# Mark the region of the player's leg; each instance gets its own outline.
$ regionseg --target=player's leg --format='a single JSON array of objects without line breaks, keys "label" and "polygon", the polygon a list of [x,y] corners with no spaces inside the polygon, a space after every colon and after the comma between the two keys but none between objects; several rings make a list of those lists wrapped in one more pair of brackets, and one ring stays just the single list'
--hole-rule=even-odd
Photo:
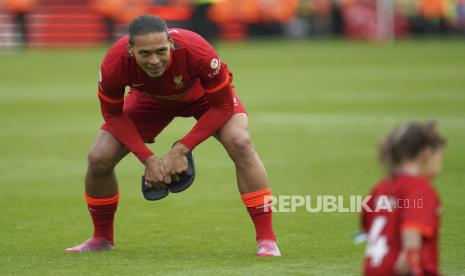
[{"label": "player's leg", "polygon": [[[92,218],[94,226],[94,236],[79,246],[65,250],[68,252],[78,252],[102,250],[107,250],[112,248],[114,243],[113,238],[113,222],[119,197],[117,182],[114,169],[117,164],[122,158],[128,154],[128,150],[108,131],[108,126],[104,123],[102,130],[99,134],[95,143],[91,149],[88,156],[88,167],[85,180],[86,200],[88,204],[88,208]],[[135,125],[137,130],[144,142],[149,143],[153,143],[156,136],[169,124],[173,117],[169,113],[169,107],[165,106],[151,97],[144,95],[135,90],[131,90],[125,99],[124,108],[125,114],[129,116]]]},{"label": "player's leg", "polygon": [[235,164],[237,181],[240,194],[245,194],[256,191],[269,188],[268,177],[264,166],[253,146],[250,135],[248,131],[248,118],[246,113],[239,113],[234,115],[220,130],[217,136],[220,141]]},{"label": "player's leg", "polygon": [[248,129],[248,118],[246,113],[236,113],[219,131],[217,137],[225,148],[235,165],[237,182],[241,197],[253,221],[256,232],[256,238],[259,245],[258,256],[281,256],[275,241],[275,237],[272,225],[272,216],[271,209],[266,207],[269,202],[271,194],[266,170],[253,145]]},{"label": "player's leg", "polygon": [[88,165],[85,180],[85,191],[87,195],[96,198],[103,198],[112,196],[118,194],[118,189],[117,180],[115,175],[114,168],[121,159],[128,154],[128,151],[109,131],[101,130],[97,137],[97,138],[88,155]]},{"label": "player's leg", "polygon": [[[248,118],[244,107],[235,94],[234,97],[234,114],[230,120],[219,130],[215,137],[222,143],[235,165],[236,171],[237,182],[240,193],[254,224],[256,232],[256,238],[259,244],[258,256],[281,256],[275,241],[275,237],[272,226],[272,217],[271,208],[263,208],[270,202],[266,202],[271,194],[266,171],[260,159],[253,146],[248,130]],[[178,116],[188,117],[193,116],[198,119],[210,108],[208,100],[204,97],[182,108]]]},{"label": "player's leg", "polygon": [[80,245],[64,250],[67,252],[80,252],[91,251],[108,250],[112,249],[114,244],[113,231],[114,216],[116,211],[119,197],[117,180],[115,174],[114,169],[117,164],[123,157],[127,155],[128,151],[110,132],[103,130],[97,135],[96,141],[92,147],[88,155],[88,165],[85,180],[85,198],[87,202],[89,212],[92,218],[94,229],[93,237]]}]

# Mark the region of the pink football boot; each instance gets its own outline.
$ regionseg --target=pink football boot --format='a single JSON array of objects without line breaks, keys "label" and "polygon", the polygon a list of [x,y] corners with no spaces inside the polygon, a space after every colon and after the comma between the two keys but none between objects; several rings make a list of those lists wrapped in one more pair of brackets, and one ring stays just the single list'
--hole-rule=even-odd
[{"label": "pink football boot", "polygon": [[258,243],[258,251],[257,256],[281,256],[281,254],[277,245],[275,241],[271,240],[259,240]]},{"label": "pink football boot", "polygon": [[97,238],[91,238],[85,241],[81,244],[74,247],[69,248],[65,249],[65,252],[78,252],[99,251],[106,251],[111,250],[115,247],[114,246],[112,242],[103,238]]}]

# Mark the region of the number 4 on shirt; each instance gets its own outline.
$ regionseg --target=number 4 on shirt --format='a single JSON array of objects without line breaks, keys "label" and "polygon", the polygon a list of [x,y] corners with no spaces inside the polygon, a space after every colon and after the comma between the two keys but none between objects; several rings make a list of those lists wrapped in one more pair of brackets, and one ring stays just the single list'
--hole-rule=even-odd
[{"label": "number 4 on shirt", "polygon": [[387,219],[385,216],[379,216],[375,218],[368,234],[367,246],[366,248],[365,255],[370,258],[370,266],[375,267],[379,267],[382,263],[383,258],[388,252],[389,248],[387,244],[387,237],[383,235],[380,235],[385,225],[386,225]]}]

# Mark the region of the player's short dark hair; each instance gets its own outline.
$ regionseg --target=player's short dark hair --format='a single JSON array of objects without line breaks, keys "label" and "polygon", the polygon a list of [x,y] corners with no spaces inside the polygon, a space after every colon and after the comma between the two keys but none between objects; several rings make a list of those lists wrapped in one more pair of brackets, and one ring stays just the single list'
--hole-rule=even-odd
[{"label": "player's short dark hair", "polygon": [[437,123],[434,121],[429,121],[427,122],[408,122],[400,125],[385,137],[384,141],[380,144],[379,151],[379,157],[382,163],[389,168],[399,164],[404,161],[417,157],[420,152],[429,147],[435,150],[443,148],[447,142],[437,131]]},{"label": "player's short dark hair", "polygon": [[130,24],[128,28],[129,36],[129,43],[134,46],[134,36],[147,34],[150,33],[156,33],[165,32],[168,38],[169,37],[168,30],[166,23],[164,20],[157,16],[149,15],[141,15],[133,20]]}]

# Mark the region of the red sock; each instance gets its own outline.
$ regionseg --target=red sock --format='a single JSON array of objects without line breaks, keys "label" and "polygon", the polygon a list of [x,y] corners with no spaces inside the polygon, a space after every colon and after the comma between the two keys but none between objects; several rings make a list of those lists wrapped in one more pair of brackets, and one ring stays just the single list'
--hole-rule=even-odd
[{"label": "red sock", "polygon": [[263,189],[261,190],[241,195],[241,197],[245,205],[254,224],[256,232],[256,240],[275,240],[275,236],[273,231],[272,222],[272,212],[271,208],[265,208],[267,204],[269,204],[271,200],[271,189]]},{"label": "red sock", "polygon": [[119,193],[111,197],[107,198],[92,198],[85,193],[85,198],[87,202],[89,211],[93,221],[94,229],[93,238],[103,238],[111,241],[114,243],[113,233],[114,215],[116,211],[119,197]]}]

